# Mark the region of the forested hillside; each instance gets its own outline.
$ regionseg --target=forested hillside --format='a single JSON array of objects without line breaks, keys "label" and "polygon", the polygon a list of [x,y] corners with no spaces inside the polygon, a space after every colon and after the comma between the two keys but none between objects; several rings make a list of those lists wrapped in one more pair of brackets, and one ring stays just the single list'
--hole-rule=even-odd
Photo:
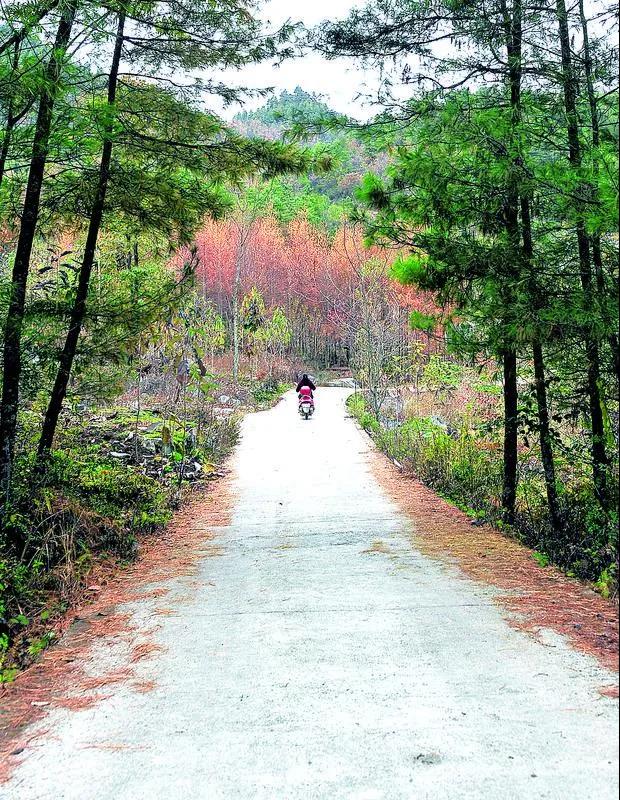
[{"label": "forested hillside", "polygon": [[[356,379],[350,410],[391,458],[469,514],[476,524],[491,524],[531,547],[539,564],[554,563],[611,597],[617,594],[618,452],[618,118],[614,7],[521,0],[370,3],[313,30],[264,28],[253,2],[133,3],[30,0],[4,4],[0,29],[0,313],[3,335],[0,417],[0,678],[9,679],[54,639],[53,622],[81,595],[93,569],[113,569],[138,557],[141,537],[160,530],[197,484],[204,489],[236,442],[240,416],[275,402],[303,370],[327,381],[343,375]],[[216,77],[238,67],[290,58],[299,47],[378,69],[377,115],[365,123],[343,117],[302,87],[270,96],[257,111],[239,111],[229,123],[209,109],[212,96],[241,107],[248,92]]]}]

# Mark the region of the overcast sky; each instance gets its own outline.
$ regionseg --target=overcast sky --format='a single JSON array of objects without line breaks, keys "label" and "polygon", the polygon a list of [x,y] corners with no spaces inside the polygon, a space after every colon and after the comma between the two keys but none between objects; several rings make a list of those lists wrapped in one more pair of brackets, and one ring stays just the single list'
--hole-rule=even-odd
[{"label": "overcast sky", "polygon": [[[356,96],[365,90],[364,84],[371,88],[374,82],[372,74],[365,73],[352,59],[327,61],[314,52],[300,59],[288,60],[275,69],[269,61],[252,66],[230,75],[231,79],[241,85],[256,88],[272,86],[278,92],[285,89],[291,91],[298,85],[308,91],[323,95],[327,103],[335,110],[359,118],[368,116],[370,112]],[[261,17],[271,23],[270,27],[276,28],[288,20],[302,22],[309,28],[326,19],[338,19],[344,17],[352,7],[366,5],[364,0],[288,0],[266,0]],[[239,111],[239,106],[232,106],[221,113],[229,118]],[[246,102],[245,108],[254,108],[263,104],[264,100]]]},{"label": "overcast sky", "polygon": [[[291,92],[298,85],[307,91],[319,94],[332,109],[359,119],[368,118],[376,112],[361,95],[372,94],[378,83],[378,75],[371,71],[364,71],[357,60],[349,59],[326,60],[316,53],[309,52],[303,58],[287,60],[278,68],[268,61],[216,77],[230,83],[251,88],[273,87],[276,94],[285,89]],[[306,27],[310,28],[327,19],[335,20],[344,18],[352,8],[365,6],[368,0],[265,0],[261,14],[268,29],[276,29],[286,22],[302,22]],[[610,4],[610,0],[585,0],[586,13],[591,16]],[[229,119],[242,109],[239,104],[226,108],[211,105],[211,109]],[[264,99],[246,99],[243,108],[254,109],[264,104]]]}]

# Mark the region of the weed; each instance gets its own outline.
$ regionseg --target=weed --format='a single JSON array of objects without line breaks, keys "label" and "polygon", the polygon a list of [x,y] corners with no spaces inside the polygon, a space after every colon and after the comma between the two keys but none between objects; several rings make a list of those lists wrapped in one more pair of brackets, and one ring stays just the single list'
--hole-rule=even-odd
[{"label": "weed", "polygon": [[255,402],[260,406],[270,406],[282,396],[290,387],[273,379],[267,379],[252,391],[252,396]]},{"label": "weed", "polygon": [[548,566],[550,562],[550,558],[547,554],[536,551],[532,551],[532,556],[538,565],[543,568]]}]

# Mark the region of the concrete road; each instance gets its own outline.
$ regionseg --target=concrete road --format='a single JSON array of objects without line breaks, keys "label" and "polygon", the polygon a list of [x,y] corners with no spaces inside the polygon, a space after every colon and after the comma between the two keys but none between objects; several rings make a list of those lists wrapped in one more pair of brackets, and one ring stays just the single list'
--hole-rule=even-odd
[{"label": "concrete road", "polygon": [[[41,724],[51,732],[34,742],[10,783],[0,789],[4,800],[456,800],[601,799],[617,797],[617,704],[596,691],[613,678],[588,657],[571,651],[559,637],[550,635],[540,643],[507,625],[491,592],[413,550],[406,534],[408,524],[374,481],[368,468],[368,440],[346,416],[343,389],[319,390],[317,415],[308,423],[298,418],[292,393],[273,410],[247,417],[236,458],[238,495],[231,525],[219,533],[222,555],[204,559],[197,586],[180,577],[170,582],[171,593],[163,600],[144,600],[130,610],[147,624],[158,605],[174,606],[174,615],[157,617],[161,627],[154,636],[164,651],[139,667],[157,687],[142,695],[123,685],[108,687],[111,697],[81,713],[57,709]],[[93,658],[113,667],[116,650],[110,643],[94,651]]]}]

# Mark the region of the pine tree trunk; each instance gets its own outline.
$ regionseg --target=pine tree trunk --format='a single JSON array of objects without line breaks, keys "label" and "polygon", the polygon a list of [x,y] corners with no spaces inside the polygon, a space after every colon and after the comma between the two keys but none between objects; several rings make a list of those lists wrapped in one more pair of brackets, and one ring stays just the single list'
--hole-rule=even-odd
[{"label": "pine tree trunk", "polygon": [[[553,529],[556,534],[561,535],[563,528],[563,522],[559,505],[553,448],[550,425],[544,358],[541,342],[536,336],[532,344],[537,406],[539,440],[545,481],[547,499],[550,517]],[[530,206],[528,198],[521,198],[521,213],[524,256],[530,268],[530,274],[533,268],[532,263],[534,252]],[[534,285],[531,293],[534,298],[538,295]]]},{"label": "pine tree trunk", "polygon": [[[543,353],[539,340],[536,338],[532,345],[537,400],[539,437],[549,510],[554,532],[559,533],[561,529],[561,523],[558,504],[554,459],[550,428]],[[506,4],[502,4],[506,42],[512,115],[512,123],[515,128],[521,123],[522,44],[522,0],[515,0],[510,17]],[[511,191],[511,206],[515,199],[521,213],[520,230],[522,248],[523,264],[531,272],[534,253],[530,207],[529,200],[521,195],[515,174],[514,185]],[[517,214],[516,228],[519,232],[519,222]],[[519,168],[516,163],[512,169]]]},{"label": "pine tree trunk", "polygon": [[[103,216],[105,201],[109,180],[113,145],[112,134],[112,125],[110,121],[105,132],[99,171],[99,179],[95,197],[91,212],[83,257],[66,340],[60,357],[58,370],[45,417],[37,452],[37,470],[41,471],[50,453],[59,417],[66,393],[81,331],[86,314],[89,285],[95,259],[96,247]],[[119,67],[122,55],[125,15],[122,11],[118,17],[118,23],[113,56],[108,81],[108,93],[107,102],[111,120],[114,113]]]},{"label": "pine tree trunk", "polygon": [[14,125],[11,121],[12,107],[13,106],[9,105],[9,117],[5,126],[3,139],[1,148],[0,149],[0,187],[4,177],[5,168],[9,150]]},{"label": "pine tree trunk", "polygon": [[511,349],[504,351],[502,358],[503,362],[504,428],[503,475],[502,505],[504,512],[504,519],[509,524],[514,524],[515,516],[517,478],[518,426],[517,358],[515,351]]},{"label": "pine tree trunk", "polygon": [[29,22],[24,24],[22,28],[14,33],[0,45],[0,55],[13,45],[19,45],[40,22],[45,17],[58,6],[60,0],[51,0],[43,4],[38,8]]},{"label": "pine tree trunk", "polygon": [[[515,349],[507,343],[502,355],[504,376],[504,438],[502,504],[505,522],[513,525],[515,518],[518,454],[518,407],[517,358]],[[503,20],[508,69],[508,86],[510,93],[511,114],[513,128],[519,124],[521,111],[521,0],[515,0],[512,16],[508,11],[507,4],[503,0],[501,4]],[[519,224],[519,185],[514,166],[510,176],[505,210],[505,226],[513,257],[512,273],[519,269],[522,256]],[[505,307],[510,308],[514,301],[509,283],[513,275],[507,277],[505,286],[503,290]]]},{"label": "pine tree trunk", "polygon": [[563,524],[559,506],[557,488],[553,450],[550,426],[543,351],[540,341],[534,340],[532,347],[538,415],[539,438],[548,505],[553,529],[556,534],[562,534]]},{"label": "pine tree trunk", "polygon": [[[6,123],[4,129],[4,134],[0,151],[0,187],[2,183],[13,131],[18,118],[15,114],[15,96],[14,87],[10,87],[6,115]],[[19,66],[20,43],[16,43],[14,47],[13,57],[11,67],[13,81],[17,80],[17,73]]]},{"label": "pine tree trunk", "polygon": [[[589,37],[588,24],[584,8],[584,0],[579,0],[579,8],[582,31],[584,56],[583,61],[592,131],[592,144],[595,150],[593,162],[594,176],[598,176],[599,170],[598,155],[596,151],[600,145],[600,128],[597,99],[594,87],[593,66]],[[595,232],[591,237],[592,255],[599,297],[603,310],[606,305],[606,291],[600,235]],[[614,330],[607,336],[614,363],[614,368],[617,380],[620,384],[620,346],[618,334]],[[607,317],[606,321],[609,328],[613,328],[613,321]]]},{"label": "pine tree trunk", "polygon": [[[608,484],[608,461],[605,443],[605,432],[599,384],[600,380],[600,360],[599,345],[590,324],[584,329],[584,340],[587,365],[587,383],[591,429],[591,451],[593,466],[593,480],[597,497],[604,508],[609,507]],[[569,28],[565,0],[556,0],[556,13],[558,21],[564,94],[564,102],[567,120],[567,133],[570,164],[577,170],[581,169],[582,158],[577,110],[577,88],[572,59]],[[584,308],[588,314],[593,313],[595,299],[594,295],[589,243],[583,211],[583,204],[579,201],[577,208],[576,236],[578,245],[580,278],[584,299]],[[578,190],[585,198],[587,194],[587,187],[582,184]]]},{"label": "pine tree trunk", "polygon": [[53,110],[58,88],[62,65],[69,43],[77,9],[77,0],[73,0],[66,7],[59,22],[52,53],[46,67],[36,123],[28,179],[26,188],[19,236],[13,266],[8,310],[4,330],[2,397],[0,403],[0,490],[4,498],[9,496],[17,425],[21,368],[21,343],[28,276],[32,251],[39,214],[42,185],[48,152]]}]

